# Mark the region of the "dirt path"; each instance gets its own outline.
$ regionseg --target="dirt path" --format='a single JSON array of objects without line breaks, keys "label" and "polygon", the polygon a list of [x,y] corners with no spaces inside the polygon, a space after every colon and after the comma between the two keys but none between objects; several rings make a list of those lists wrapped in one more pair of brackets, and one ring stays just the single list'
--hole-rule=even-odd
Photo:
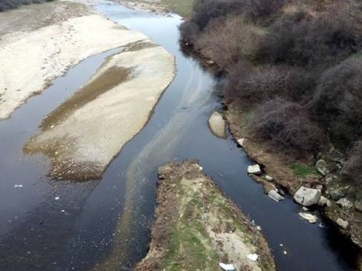
[{"label": "dirt path", "polygon": [[[224,197],[209,178],[202,174],[198,165],[193,162],[185,162],[180,165],[168,164],[158,169],[160,179],[157,194],[157,200],[158,206],[156,212],[157,218],[152,228],[152,239],[149,253],[134,270],[219,270],[219,262],[232,263],[236,270],[275,270],[275,266],[266,242],[258,229],[249,222],[237,207]],[[257,261],[253,261],[247,256],[256,253],[259,257]]]}]

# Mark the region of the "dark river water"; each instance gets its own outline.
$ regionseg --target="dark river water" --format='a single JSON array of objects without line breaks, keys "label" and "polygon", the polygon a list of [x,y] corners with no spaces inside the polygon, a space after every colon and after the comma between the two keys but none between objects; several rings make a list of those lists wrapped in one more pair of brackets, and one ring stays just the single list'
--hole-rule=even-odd
[{"label": "dark river water", "polygon": [[220,101],[217,95],[222,81],[203,69],[194,59],[184,56],[179,47],[178,40],[179,36],[178,25],[183,21],[177,15],[164,16],[131,10],[114,3],[102,2],[94,6],[96,10],[112,20],[133,30],[140,31],[165,48],[176,57],[177,75],[158,103],[147,125],[137,136],[127,143],[105,172],[102,180],[79,183],[50,180],[46,175],[50,167],[49,160],[41,155],[24,156],[22,148],[27,139],[35,133],[42,119],[89,79],[107,57],[123,49],[112,50],[89,58],[69,70],[64,76],[57,79],[42,95],[31,98],[27,103],[12,114],[11,118],[0,123],[0,271],[45,270],[131,270],[133,265],[145,256],[149,239],[149,230],[154,218],[157,167],[170,161],[181,161],[185,159],[198,159],[205,173],[212,177],[222,191],[230,198],[253,220],[260,226],[272,250],[278,270],[355,270],[356,252],[351,243],[346,240],[326,221],[312,225],[300,219],[298,215],[299,207],[288,197],[280,203],[273,202],[263,193],[263,189],[246,174],[246,167],[252,163],[243,151],[237,147],[230,136],[226,139],[219,139],[210,132],[207,121],[213,110],[220,108]]}]

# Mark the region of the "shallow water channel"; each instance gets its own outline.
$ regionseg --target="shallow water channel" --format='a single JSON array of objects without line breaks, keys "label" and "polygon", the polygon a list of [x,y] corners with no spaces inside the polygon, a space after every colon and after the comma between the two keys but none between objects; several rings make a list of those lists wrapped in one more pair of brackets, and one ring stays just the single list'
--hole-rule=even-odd
[{"label": "shallow water channel", "polygon": [[23,154],[22,148],[27,139],[35,133],[42,119],[59,105],[72,93],[87,81],[107,57],[122,49],[113,50],[87,59],[69,70],[65,76],[54,80],[53,85],[40,95],[29,99],[28,103],[14,112],[10,119],[0,122],[0,270],[128,270],[146,254],[149,240],[149,228],[153,222],[155,203],[156,173],[158,166],[171,161],[181,161],[185,159],[198,159],[205,173],[212,177],[222,191],[236,203],[243,211],[260,226],[272,250],[278,270],[354,270],[355,253],[351,244],[338,234],[327,221],[322,221],[322,226],[309,224],[298,217],[299,208],[289,197],[280,203],[274,202],[264,195],[262,187],[247,176],[246,167],[252,163],[243,151],[237,147],[230,136],[226,139],[219,139],[210,132],[207,121],[212,111],[221,107],[217,92],[220,84],[219,79],[202,69],[197,61],[183,55],[178,44],[178,25],[182,22],[179,16],[164,16],[131,10],[115,3],[103,2],[95,6],[96,11],[127,27],[144,33],[157,43],[163,46],[176,57],[177,75],[158,103],[146,127],[133,139],[127,143],[105,172],[101,181],[92,181],[80,183],[50,180],[46,175],[50,167],[48,159],[40,155],[27,156]]}]

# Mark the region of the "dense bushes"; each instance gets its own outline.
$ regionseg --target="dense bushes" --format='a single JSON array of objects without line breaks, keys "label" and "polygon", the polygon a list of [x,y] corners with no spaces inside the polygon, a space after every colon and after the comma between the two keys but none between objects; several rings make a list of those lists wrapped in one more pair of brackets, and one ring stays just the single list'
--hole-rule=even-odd
[{"label": "dense bushes", "polygon": [[271,27],[261,42],[258,52],[258,58],[260,62],[266,62],[276,64],[287,64],[293,66],[305,67],[319,70],[336,64],[350,55],[359,51],[362,47],[362,41],[360,36],[353,27],[352,23],[347,22],[345,18],[331,17],[325,14],[316,17],[306,12],[297,12],[290,15],[286,15],[277,20]]},{"label": "dense bushes", "polygon": [[[181,31],[181,36],[183,41],[193,44],[196,40],[201,32],[212,22],[218,20],[218,23],[231,17],[239,15],[245,19],[255,22],[262,23],[265,21],[270,21],[270,16],[278,12],[283,7],[285,0],[198,0],[195,2],[192,19],[182,25],[180,29]],[[220,29],[222,34],[224,30]]]},{"label": "dense bushes", "polygon": [[348,150],[353,142],[362,137],[362,60],[350,59],[362,52],[362,20],[357,15],[362,13],[362,0],[358,6],[348,5],[352,1],[332,0],[197,0],[193,18],[181,26],[182,40],[206,57],[211,59],[223,70],[227,73],[227,82],[224,87],[228,102],[232,101],[242,108],[246,108],[254,117],[253,125],[254,135],[279,148],[295,154],[314,153],[325,137],[343,150]]},{"label": "dense bushes", "polygon": [[225,22],[216,20],[209,24],[200,36],[195,45],[195,47],[201,51],[203,55],[212,59],[223,69],[227,69],[234,64],[242,60],[254,58],[255,50],[255,44],[261,35],[260,30],[251,24],[246,23],[243,17],[233,17]]},{"label": "dense bushes", "polygon": [[245,4],[243,0],[200,0],[196,2],[194,8],[194,15],[191,21],[196,24],[201,31],[213,20],[219,18],[224,18],[227,16],[241,14],[245,8]]},{"label": "dense bushes", "polygon": [[330,134],[336,140],[338,140],[339,146],[347,148],[351,143],[359,138],[362,134],[362,59],[350,59],[345,61],[339,65],[328,70],[320,78],[312,104],[315,116],[321,124]]},{"label": "dense bushes", "polygon": [[16,8],[21,5],[26,5],[34,3],[37,3],[50,2],[55,0],[0,0],[0,12],[3,11]]},{"label": "dense bushes", "polygon": [[283,97],[284,99],[297,102],[305,105],[313,93],[315,86],[315,79],[312,74],[303,69],[286,67],[287,66],[261,66],[257,68],[254,68],[244,62],[240,62],[228,69],[228,82],[225,87],[226,96],[236,99],[244,107],[252,107],[256,104],[263,102],[268,101],[277,97]]},{"label": "dense bushes", "polygon": [[298,104],[284,100],[280,98],[276,98],[258,106],[255,112],[255,116],[252,123],[252,129],[257,137],[269,141],[276,149],[293,154],[295,156],[302,156],[308,154],[316,154],[321,149],[324,138],[322,131],[315,123],[311,122],[305,109]]}]

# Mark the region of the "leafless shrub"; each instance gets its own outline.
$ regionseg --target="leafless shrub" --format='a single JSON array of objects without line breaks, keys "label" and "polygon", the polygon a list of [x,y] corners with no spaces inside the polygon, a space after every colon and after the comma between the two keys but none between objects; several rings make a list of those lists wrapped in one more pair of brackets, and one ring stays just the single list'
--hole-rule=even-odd
[{"label": "leafless shrub", "polygon": [[247,8],[246,13],[248,17],[252,18],[255,22],[269,18],[272,15],[277,13],[284,5],[286,1],[284,0],[253,0],[249,1],[245,1],[247,2]]},{"label": "leafless shrub", "polygon": [[181,41],[185,44],[190,45],[194,45],[196,42],[200,34],[200,32],[199,28],[197,24],[191,21],[187,21],[180,26],[180,35],[181,33],[180,41]]},{"label": "leafless shrub", "polygon": [[258,68],[254,68],[250,65],[246,65],[243,61],[229,68],[228,83],[226,84],[225,91],[230,98],[235,99],[244,106],[252,106],[255,104],[264,102],[279,97],[283,97],[288,100],[295,101],[302,103],[313,93],[315,85],[315,79],[303,69],[298,69],[290,67],[274,66],[262,66]]},{"label": "leafless shrub", "polygon": [[328,13],[313,16],[307,12],[297,12],[292,14],[288,14],[278,19],[270,28],[268,32],[260,42],[257,57],[258,61],[264,63],[266,62],[276,64],[287,64],[293,66],[306,67],[309,69],[322,70],[336,64],[347,57],[359,51],[362,47],[362,41],[361,36],[350,22],[348,18],[341,16],[337,17]]},{"label": "leafless shrub", "polygon": [[324,138],[322,130],[314,123],[309,119],[308,115],[303,107],[295,103],[286,101],[280,98],[276,98],[261,105],[255,110],[255,114],[252,123],[252,129],[257,137],[270,142],[275,148],[298,156],[302,156],[306,154],[315,153],[321,148]]},{"label": "leafless shrub", "polygon": [[245,4],[246,0],[196,0],[194,7],[194,13],[192,19],[193,22],[198,25],[199,29],[202,30],[213,20],[219,18],[224,17],[241,14],[245,11]]},{"label": "leafless shrub", "polygon": [[0,12],[7,10],[16,8],[21,5],[28,5],[34,3],[40,3],[53,1],[55,0],[0,0]]},{"label": "leafless shrub", "polygon": [[316,91],[315,95],[311,104],[315,116],[322,126],[328,131],[332,138],[337,144],[341,148],[347,149],[353,141],[357,140],[362,134],[362,59],[358,58],[353,58],[343,62],[337,66],[330,69],[325,72],[320,79]]},{"label": "leafless shrub", "polygon": [[196,44],[196,47],[201,50],[203,54],[214,60],[222,69],[226,69],[241,60],[252,60],[254,57],[255,49],[255,45],[260,37],[261,35],[260,30],[255,26],[245,21],[243,17],[239,16],[227,19],[225,22],[214,21],[208,26],[200,37]]}]

